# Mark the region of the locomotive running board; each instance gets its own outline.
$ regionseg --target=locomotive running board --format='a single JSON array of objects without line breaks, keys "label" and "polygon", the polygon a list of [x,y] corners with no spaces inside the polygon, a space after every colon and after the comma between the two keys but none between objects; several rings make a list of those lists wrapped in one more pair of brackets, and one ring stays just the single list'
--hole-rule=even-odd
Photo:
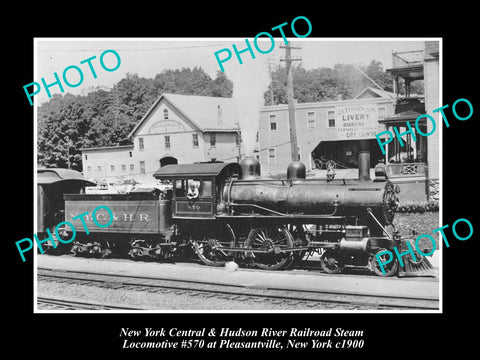
[{"label": "locomotive running board", "polygon": [[324,215],[292,214],[285,214],[274,216],[276,215],[260,215],[256,214],[232,215],[221,214],[216,216],[216,218],[226,218],[230,219],[247,218],[270,219],[282,219],[291,220],[302,219],[306,219],[323,220],[321,219],[330,220],[346,220],[349,216],[340,216]]},{"label": "locomotive running board", "polygon": [[[298,218],[316,218],[320,219],[324,218],[333,219],[331,218],[338,219],[346,219],[346,216],[335,216],[336,210],[337,212],[338,203],[333,203],[334,211],[330,214],[313,215],[301,214],[287,214],[283,213],[264,207],[260,206],[256,204],[250,204],[248,203],[244,204],[240,204],[231,202],[226,206],[235,207],[249,207],[262,210],[273,214],[278,216],[282,218],[289,218],[293,217]],[[262,215],[252,213],[251,215],[235,215],[235,217],[251,217],[253,216],[258,217],[262,217]],[[274,215],[267,216],[269,215],[263,215],[263,217],[270,218]]]},{"label": "locomotive running board", "polygon": [[[272,249],[268,250],[261,249],[239,248],[238,248],[216,247],[212,248],[217,251],[234,252],[239,252],[260,253],[266,254],[270,253],[275,253],[275,250]],[[306,251],[310,249],[307,247],[296,247],[294,248],[283,248],[278,252],[287,252],[302,251]]]}]

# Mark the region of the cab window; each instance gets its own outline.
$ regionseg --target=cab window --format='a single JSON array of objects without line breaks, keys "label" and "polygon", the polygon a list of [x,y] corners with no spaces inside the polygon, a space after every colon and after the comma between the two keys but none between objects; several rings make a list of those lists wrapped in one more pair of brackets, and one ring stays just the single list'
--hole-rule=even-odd
[{"label": "cab window", "polygon": [[183,180],[176,180],[175,183],[175,197],[184,197],[186,196],[185,181]]},{"label": "cab window", "polygon": [[201,197],[201,198],[208,197],[212,197],[212,180],[203,180],[192,178],[188,179],[179,179],[175,181],[175,197],[186,197],[190,199]]},{"label": "cab window", "polygon": [[202,197],[212,197],[212,181],[210,180],[203,180],[201,183],[199,190],[199,196]]}]

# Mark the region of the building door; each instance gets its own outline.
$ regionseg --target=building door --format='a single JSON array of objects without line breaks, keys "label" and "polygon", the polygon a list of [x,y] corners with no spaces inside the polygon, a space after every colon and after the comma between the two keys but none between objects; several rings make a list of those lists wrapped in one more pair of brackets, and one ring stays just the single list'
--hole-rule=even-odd
[{"label": "building door", "polygon": [[[340,168],[356,168],[358,165],[359,146],[360,140],[338,140],[334,141],[322,141],[315,147],[311,154],[311,156],[314,162],[318,159],[324,164],[329,160],[333,160],[338,164]],[[378,145],[377,139],[368,139],[368,148],[370,151],[371,166],[377,164],[380,159],[383,159],[383,155]]]},{"label": "building door", "polygon": [[159,160],[160,162],[160,167],[163,167],[167,165],[174,164],[178,164],[178,160],[176,158],[169,156],[165,156],[167,157],[164,157]]}]

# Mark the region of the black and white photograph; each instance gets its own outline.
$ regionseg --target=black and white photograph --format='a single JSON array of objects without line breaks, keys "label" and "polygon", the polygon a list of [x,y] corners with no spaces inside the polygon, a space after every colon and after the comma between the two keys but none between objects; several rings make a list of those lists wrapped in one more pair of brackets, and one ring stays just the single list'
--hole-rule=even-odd
[{"label": "black and white photograph", "polygon": [[[416,234],[430,234],[439,227],[440,143],[435,123],[425,116],[439,107],[441,39],[306,39],[286,41],[268,37],[262,41],[171,39],[36,40],[38,74],[46,74],[60,68],[58,84],[42,77],[37,108],[37,237],[41,242],[36,255],[37,287],[37,311],[106,310],[215,311],[441,311],[439,246],[433,234],[417,240]],[[239,56],[223,63],[224,73],[214,52]],[[257,50],[276,49],[263,56]],[[256,76],[244,78],[245,71]]]},{"label": "black and white photograph", "polygon": [[[413,36],[402,36],[402,31],[347,35],[330,28],[325,38],[320,33],[321,17],[298,11],[245,25],[246,32],[221,27],[205,36],[184,28],[179,36],[159,31],[147,35],[101,32],[93,36],[71,36],[56,32],[28,36],[22,61],[31,71],[16,79],[16,106],[31,114],[31,128],[25,127],[24,143],[31,147],[16,162],[23,167],[23,190],[11,209],[25,208],[24,222],[9,231],[9,256],[20,270],[14,276],[18,313],[36,331],[58,332],[58,347],[65,348],[130,356],[206,353],[303,353],[356,356],[397,349],[399,343],[411,342],[413,352],[459,328],[472,301],[472,265],[477,223],[467,191],[475,192],[473,143],[477,101],[471,88],[454,87],[462,82],[475,83],[460,64],[458,49],[446,33],[422,31]],[[460,333],[452,334],[452,348],[463,346]],[[6,189],[21,187],[13,182]]]}]

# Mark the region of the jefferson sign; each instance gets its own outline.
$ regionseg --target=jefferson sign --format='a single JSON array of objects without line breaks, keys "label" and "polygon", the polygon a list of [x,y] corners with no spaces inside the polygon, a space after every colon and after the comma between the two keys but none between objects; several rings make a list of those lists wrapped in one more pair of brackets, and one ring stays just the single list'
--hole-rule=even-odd
[{"label": "jefferson sign", "polygon": [[367,104],[363,105],[356,105],[338,106],[335,108],[337,136],[337,140],[354,140],[375,138],[378,127],[378,116],[377,105],[371,104]]}]

